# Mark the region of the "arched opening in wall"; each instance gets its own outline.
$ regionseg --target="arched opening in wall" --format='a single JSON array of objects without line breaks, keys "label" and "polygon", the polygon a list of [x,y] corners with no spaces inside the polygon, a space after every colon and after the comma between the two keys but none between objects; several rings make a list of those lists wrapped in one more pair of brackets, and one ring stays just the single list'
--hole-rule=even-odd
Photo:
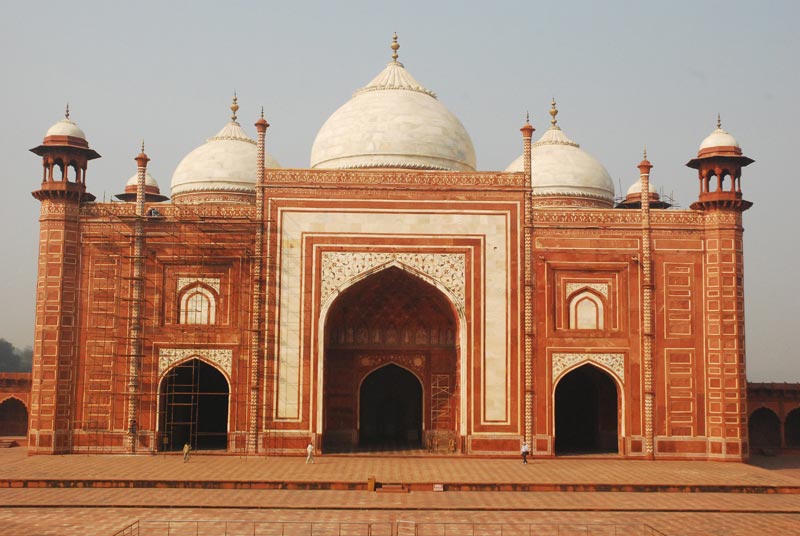
[{"label": "arched opening in wall", "polygon": [[586,364],[566,374],[558,383],[555,393],[555,450],[557,455],[593,453],[618,453],[619,426],[618,395],[616,383],[610,375],[593,365]]},{"label": "arched opening in wall", "polygon": [[359,446],[364,447],[379,447],[394,450],[420,447],[422,427],[422,386],[417,378],[410,372],[394,364],[389,364],[378,369],[367,376],[362,383],[359,395]]},{"label": "arched opening in wall", "polygon": [[762,449],[777,449],[781,447],[780,426],[780,420],[777,414],[768,408],[763,407],[756,410],[750,415],[748,424],[749,438],[749,442],[751,450]]},{"label": "arched opening in wall", "polygon": [[28,424],[28,412],[23,402],[16,398],[11,397],[0,403],[0,436],[26,436]]},{"label": "arched opening in wall", "polygon": [[387,267],[349,286],[331,305],[325,323],[323,405],[322,410],[323,448],[340,452],[405,448],[418,448],[422,445],[444,449],[457,444],[459,397],[457,313],[442,291],[415,274],[398,267]]},{"label": "arched opening in wall", "polygon": [[180,451],[186,442],[195,450],[216,450],[227,449],[228,412],[229,386],[224,375],[214,367],[198,359],[191,359],[172,368],[162,380],[160,391],[160,415],[161,449],[168,451]]},{"label": "arched opening in wall", "polygon": [[796,408],[787,414],[784,425],[786,445],[789,448],[800,448],[800,408]]}]

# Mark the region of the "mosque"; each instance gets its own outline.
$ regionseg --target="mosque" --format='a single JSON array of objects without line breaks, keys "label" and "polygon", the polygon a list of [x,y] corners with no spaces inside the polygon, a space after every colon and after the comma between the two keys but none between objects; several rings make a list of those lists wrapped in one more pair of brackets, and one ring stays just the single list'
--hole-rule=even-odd
[{"label": "mosque", "polygon": [[698,196],[689,209],[672,209],[650,181],[651,164],[646,157],[638,164],[639,178],[619,200],[607,169],[562,130],[553,101],[550,125],[539,137],[529,122],[521,127],[520,156],[503,171],[478,171],[471,137],[457,118],[399,62],[396,35],[389,64],[329,117],[318,131],[307,169],[284,169],[266,149],[267,120],[257,119],[254,140],[240,124],[234,97],[231,121],[176,165],[168,198],[148,171],[144,147],[136,159],[138,170],[113,202],[97,202],[88,189],[87,163],[100,157],[68,112],[32,151],[43,159],[43,178],[33,197],[41,201],[35,336],[28,442],[30,453],[178,452],[186,442],[198,450],[265,455],[300,453],[310,441],[322,452],[425,450],[467,455],[510,455],[527,442],[536,458],[586,453],[633,459],[696,459],[743,460],[749,456],[744,334],[742,213],[752,205],[742,196],[741,170],[752,162],[719,122],[686,165],[697,171]]}]

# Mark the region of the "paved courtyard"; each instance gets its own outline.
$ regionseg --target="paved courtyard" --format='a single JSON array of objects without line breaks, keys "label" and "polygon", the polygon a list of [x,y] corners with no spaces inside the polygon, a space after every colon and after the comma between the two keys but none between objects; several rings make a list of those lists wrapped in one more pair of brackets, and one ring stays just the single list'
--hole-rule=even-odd
[{"label": "paved courtyard", "polygon": [[[517,459],[498,459],[353,456],[319,456],[315,465],[306,465],[302,458],[244,458],[233,456],[195,456],[184,464],[179,456],[27,456],[25,449],[3,449],[0,460],[0,525],[3,534],[57,535],[109,535],[136,520],[141,520],[141,536],[166,527],[152,522],[167,520],[378,522],[412,521],[417,522],[588,524],[647,524],[667,535],[699,536],[708,535],[800,534],[800,477],[796,458],[754,460],[762,466],[730,463],[688,462],[644,462],[603,459],[536,460],[524,467]],[[94,479],[113,486],[115,481],[210,481],[365,482],[369,475],[381,482],[424,483],[521,483],[614,485],[614,489],[645,489],[649,486],[721,486],[729,492],[672,492],[618,491],[564,492],[464,491],[392,493],[353,491],[250,489],[179,489],[144,487],[119,487],[101,488],[7,487],[32,479],[62,481],[73,487]],[[737,493],[736,486],[780,489],[783,493]],[[241,528],[254,534],[256,525],[241,524]],[[173,524],[171,535],[178,529],[188,530],[188,525]]]}]

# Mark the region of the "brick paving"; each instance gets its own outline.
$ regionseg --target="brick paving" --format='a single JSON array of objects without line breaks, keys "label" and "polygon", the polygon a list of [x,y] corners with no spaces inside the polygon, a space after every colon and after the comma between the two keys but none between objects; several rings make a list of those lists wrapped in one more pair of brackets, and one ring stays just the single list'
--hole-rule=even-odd
[{"label": "brick paving", "polygon": [[[0,488],[0,534],[83,536],[87,534],[109,535],[135,520],[143,521],[141,535],[162,534],[150,520],[184,520],[374,522],[385,521],[505,523],[645,523],[670,536],[724,535],[728,536],[800,534],[800,494],[714,493],[563,492],[449,492],[415,491],[405,494],[384,494],[359,491],[113,488],[106,489]],[[537,460],[524,467],[515,459],[354,457],[348,456],[319,456],[315,465],[305,465],[302,458],[242,458],[234,456],[195,456],[185,465],[178,456],[27,456],[25,449],[4,449],[0,454],[0,479],[50,478],[55,479],[196,479],[246,481],[261,479],[301,481],[328,480],[362,482],[374,474],[379,481],[418,482],[518,482],[773,486],[800,486],[794,459],[772,460],[760,467],[743,464],[699,462],[643,462],[602,459]]]}]

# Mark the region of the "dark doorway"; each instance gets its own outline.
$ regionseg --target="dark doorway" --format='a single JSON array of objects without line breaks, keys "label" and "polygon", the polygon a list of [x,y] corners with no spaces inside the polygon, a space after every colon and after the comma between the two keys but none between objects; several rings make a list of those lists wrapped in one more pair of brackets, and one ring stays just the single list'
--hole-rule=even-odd
[{"label": "dark doorway", "polygon": [[749,441],[751,449],[775,449],[780,448],[780,421],[778,416],[770,409],[763,407],[754,411],[750,416],[748,425],[749,437]]},{"label": "dark doorway", "polygon": [[360,446],[377,446],[395,449],[416,448],[420,446],[422,423],[422,386],[414,375],[401,367],[391,364],[380,368],[367,376],[362,383],[360,391],[360,415],[359,442]]},{"label": "dark doorway", "polygon": [[162,381],[160,427],[162,434],[162,450],[173,451],[180,451],[185,443],[189,443],[194,450],[218,450],[227,448],[227,425],[229,390],[227,382],[223,374],[213,367],[197,359],[192,359],[173,368]]},{"label": "dark doorway", "polygon": [[558,384],[555,395],[555,454],[618,453],[618,408],[616,384],[608,374],[591,365],[584,365],[567,374]]},{"label": "dark doorway", "polygon": [[19,400],[15,398],[8,398],[0,404],[0,436],[27,436],[28,414],[25,405]]},{"label": "dark doorway", "polygon": [[785,422],[785,432],[786,446],[789,448],[800,448],[800,408],[796,408],[787,414]]}]

